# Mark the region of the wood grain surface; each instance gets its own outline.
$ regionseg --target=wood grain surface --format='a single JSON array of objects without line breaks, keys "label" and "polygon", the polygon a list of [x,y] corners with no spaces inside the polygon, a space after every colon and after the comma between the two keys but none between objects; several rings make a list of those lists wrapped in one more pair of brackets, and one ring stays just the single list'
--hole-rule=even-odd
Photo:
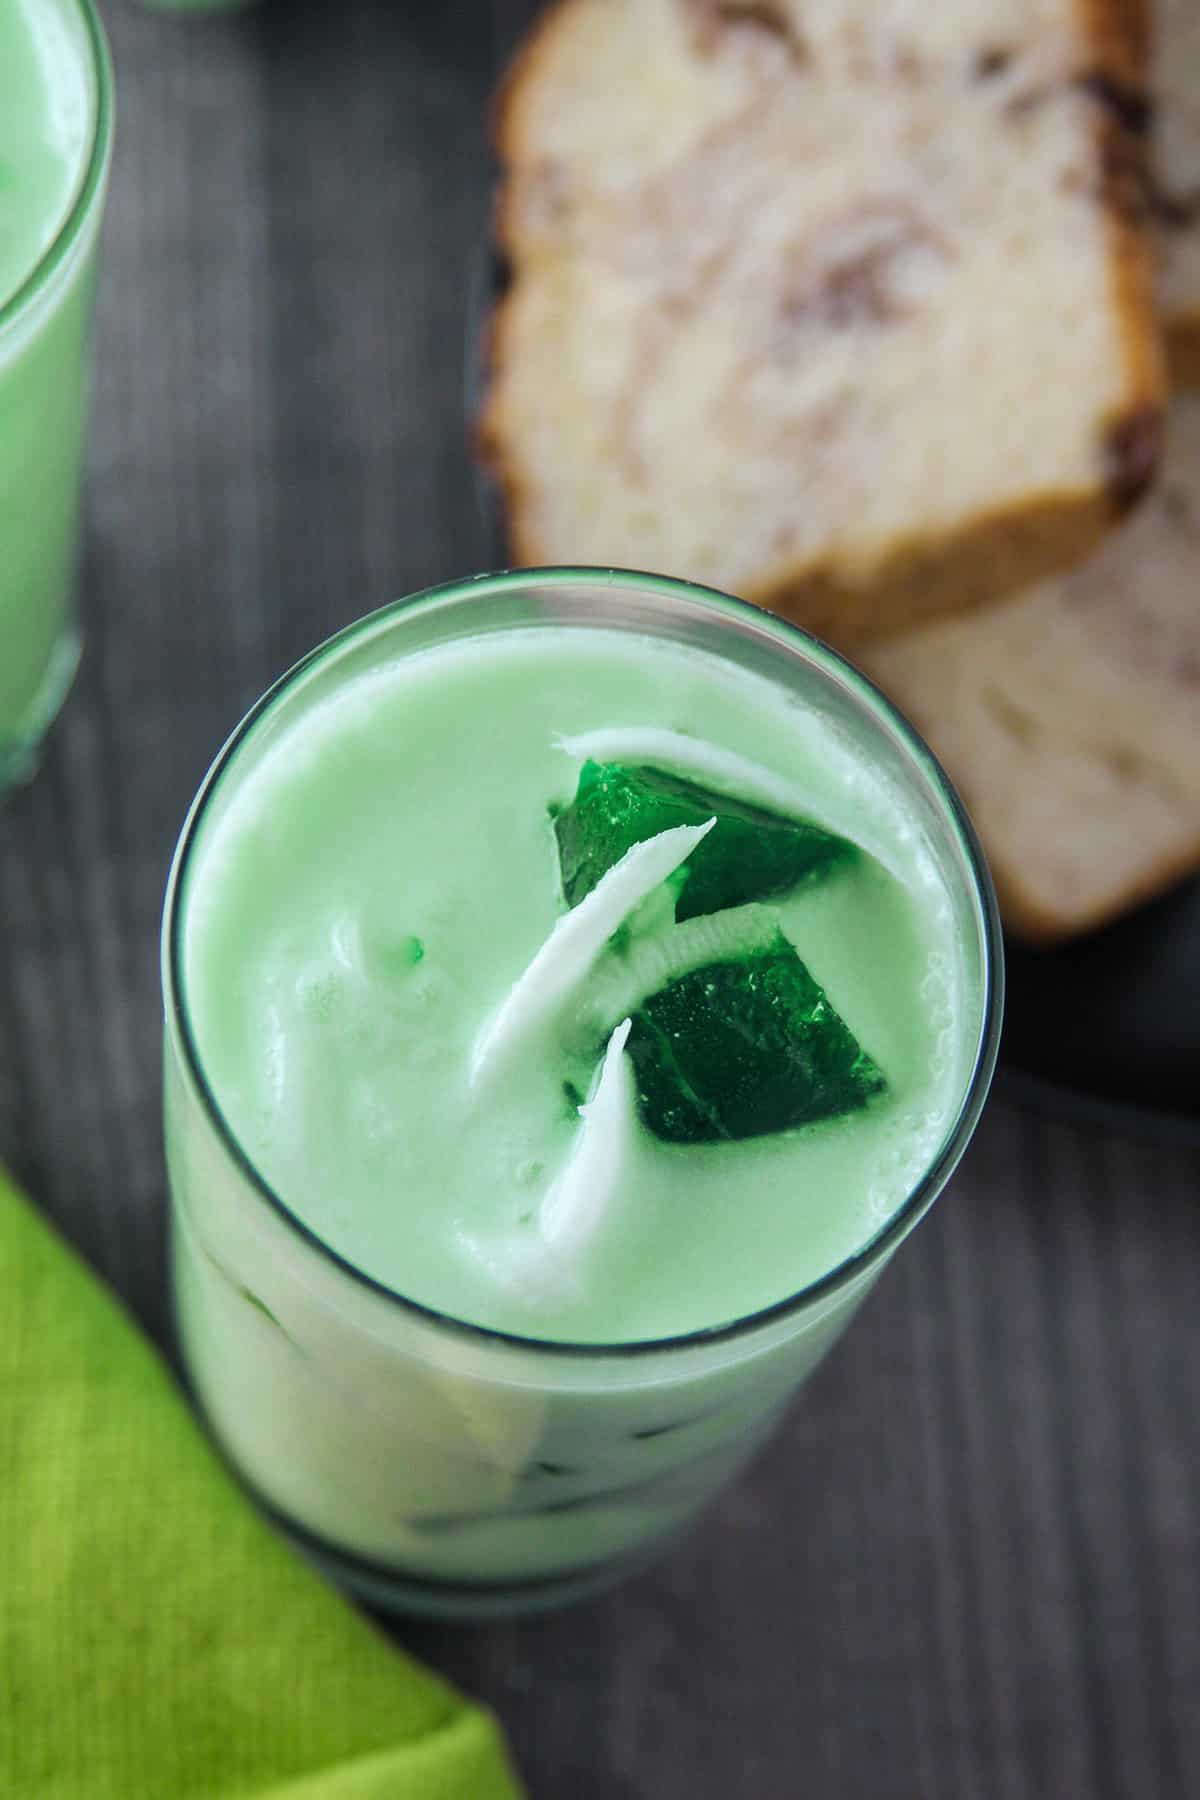
[{"label": "wood grain surface", "polygon": [[[87,660],[36,781],[0,809],[0,1153],[155,1336],[167,1340],[156,930],[173,837],[206,764],[243,709],[290,661],[339,625],[402,592],[482,566],[490,553],[463,438],[463,351],[469,292],[488,218],[485,98],[524,9],[463,0],[271,0],[241,15],[183,21],[110,0],[120,128],[96,336],[96,383],[82,588]],[[1200,1149],[1148,1144],[1024,1112],[998,1098],[962,1171],[749,1475],[662,1564],[609,1596],[552,1617],[478,1629],[400,1624],[398,1637],[501,1713],[535,1800],[1023,1799],[1200,1794]]]}]

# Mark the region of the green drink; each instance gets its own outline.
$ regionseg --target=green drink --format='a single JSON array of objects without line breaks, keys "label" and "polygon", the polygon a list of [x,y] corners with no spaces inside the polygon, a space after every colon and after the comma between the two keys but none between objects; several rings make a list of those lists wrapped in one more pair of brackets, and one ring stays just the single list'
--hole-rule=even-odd
[{"label": "green drink", "polygon": [[688,1518],[753,1450],[955,1164],[982,1101],[995,1049],[995,919],[971,837],[931,760],[881,699],[826,650],[735,602],[662,580],[564,571],[491,578],[377,614],[314,655],[264,702],[216,764],[180,841],[166,916],[167,1116],[178,1303],[188,1369],[218,1437],[252,1486],[339,1571],[377,1600],[473,1614],[559,1598],[610,1578]]},{"label": "green drink", "polygon": [[111,145],[111,74],[101,28],[89,0],[9,0],[0,10],[0,627],[0,787],[28,772],[36,743],[61,702],[79,654],[71,607],[75,552],[77,502],[85,420],[88,317]]}]

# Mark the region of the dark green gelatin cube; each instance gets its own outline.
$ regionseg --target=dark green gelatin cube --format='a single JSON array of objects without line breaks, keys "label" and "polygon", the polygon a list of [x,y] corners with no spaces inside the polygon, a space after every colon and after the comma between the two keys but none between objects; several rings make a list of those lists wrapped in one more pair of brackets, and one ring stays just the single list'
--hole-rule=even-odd
[{"label": "dark green gelatin cube", "polygon": [[645,1001],[634,1015],[627,1049],[634,1062],[641,1119],[656,1136],[671,1143],[694,1143],[744,1139],[777,1132],[857,1111],[887,1086],[881,1070],[856,1040],[782,932],[770,946],[733,961],[710,964],[676,979]]},{"label": "dark green gelatin cube", "polygon": [[580,902],[633,845],[679,825],[700,825],[715,816],[717,823],[688,859],[675,915],[680,921],[786,892],[810,876],[828,871],[857,854],[852,843],[810,822],[791,819],[711,791],[687,779],[655,768],[588,762],[582,766],[575,800],[554,817],[564,895],[571,908]]}]

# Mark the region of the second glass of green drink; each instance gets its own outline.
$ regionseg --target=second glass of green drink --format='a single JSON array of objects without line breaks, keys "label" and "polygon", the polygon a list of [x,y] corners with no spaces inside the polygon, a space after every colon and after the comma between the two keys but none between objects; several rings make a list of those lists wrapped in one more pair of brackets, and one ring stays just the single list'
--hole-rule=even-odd
[{"label": "second glass of green drink", "polygon": [[90,0],[8,0],[0,9],[0,622],[0,789],[30,773],[39,740],[57,711],[78,661],[79,643],[73,608],[78,500],[86,415],[89,320],[97,250],[111,150],[113,117],[111,68],[101,25]]},{"label": "second glass of green drink", "polygon": [[501,574],[430,592],[366,618],[312,654],[262,699],[220,754],[193,805],[175,856],[164,921],[166,1119],[178,1316],[187,1371],[216,1440],[266,1508],[329,1570],[374,1603],[473,1618],[556,1602],[605,1584],[654,1552],[722,1487],[761,1442],[954,1169],[979,1115],[996,1057],[1002,975],[995,903],[974,835],[933,756],[876,690],[835,654],[780,620],[713,592],[651,576],[571,569]]}]

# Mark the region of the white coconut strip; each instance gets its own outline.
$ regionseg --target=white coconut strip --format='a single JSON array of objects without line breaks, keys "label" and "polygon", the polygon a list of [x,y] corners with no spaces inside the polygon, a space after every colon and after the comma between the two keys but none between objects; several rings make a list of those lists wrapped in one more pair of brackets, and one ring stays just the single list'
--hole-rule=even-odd
[{"label": "white coconut strip", "polygon": [[482,1236],[460,1229],[457,1234],[460,1247],[483,1267],[491,1280],[530,1304],[553,1310],[579,1291],[582,1263],[593,1240],[611,1214],[627,1175],[633,1142],[634,1096],[632,1067],[624,1053],[632,1022],[627,1018],[612,1032],[592,1098],[579,1109],[582,1125],[565,1165],[545,1193],[534,1229]]},{"label": "white coconut strip", "polygon": [[634,1096],[632,1066],[624,1054],[632,1023],[628,1017],[611,1032],[594,1097],[578,1109],[584,1124],[568,1159],[542,1200],[538,1222],[542,1239],[553,1259],[575,1267],[612,1209],[627,1170],[632,1139]]},{"label": "white coconut strip", "polygon": [[533,1231],[521,1235],[515,1230],[506,1235],[482,1236],[459,1227],[456,1236],[460,1250],[482,1267],[490,1281],[529,1304],[548,1307],[568,1296],[575,1287],[573,1274],[557,1267],[540,1235]]},{"label": "white coconut strip", "polygon": [[735,960],[771,947],[782,929],[777,915],[766,905],[754,902],[713,914],[701,915],[634,941],[620,958],[612,960],[589,993],[589,1005],[594,1022],[607,1029],[611,1021],[635,1010],[647,998],[681,976],[707,965]]},{"label": "white coconut strip", "polygon": [[360,921],[353,915],[348,913],[337,916],[330,932],[331,949],[339,966],[349,972],[356,972],[361,968],[362,956]]},{"label": "white coconut strip", "polygon": [[764,766],[733,752],[690,735],[659,727],[602,727],[577,736],[561,736],[555,740],[556,747],[577,759],[656,767],[700,781],[731,798],[810,823],[809,797],[798,787]]},{"label": "white coconut strip", "polygon": [[655,767],[704,783],[717,792],[801,822],[814,824],[844,837],[864,848],[896,876],[895,856],[862,806],[848,797],[843,807],[829,804],[759,763],[699,738],[665,728],[633,727],[601,727],[579,735],[561,735],[555,739],[555,747],[580,760]]},{"label": "white coconut strip", "polygon": [[601,951],[629,914],[688,857],[716,822],[715,818],[698,827],[678,826],[633,846],[580,903],[560,919],[499,1008],[478,1034],[472,1052],[470,1080],[474,1087],[497,1072],[585,979]]}]

